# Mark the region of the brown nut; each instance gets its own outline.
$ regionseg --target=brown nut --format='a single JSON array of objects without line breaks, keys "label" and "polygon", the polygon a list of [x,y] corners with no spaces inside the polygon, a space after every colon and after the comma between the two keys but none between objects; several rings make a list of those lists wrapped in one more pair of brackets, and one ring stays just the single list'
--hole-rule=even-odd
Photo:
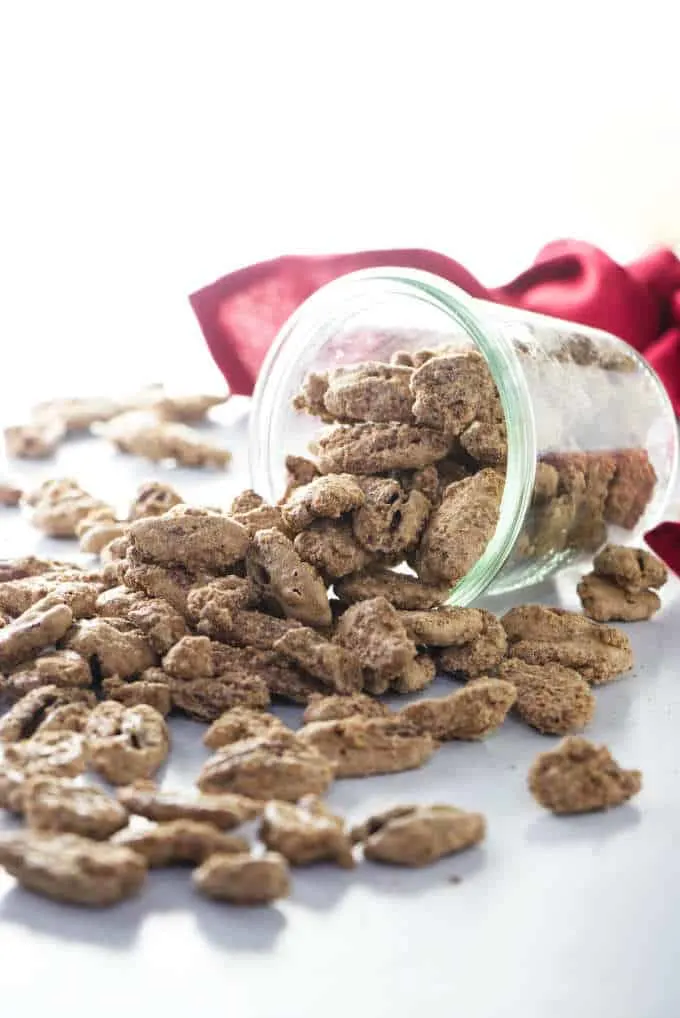
[{"label": "brown nut", "polygon": [[509,646],[508,654],[532,664],[558,663],[573,669],[589,682],[597,684],[606,682],[632,667],[633,661],[632,649],[627,636],[619,630],[599,624],[574,613],[535,605],[523,605],[510,610],[501,620],[507,634]]},{"label": "brown nut", "polygon": [[128,812],[122,805],[99,788],[75,784],[70,780],[49,775],[29,779],[23,793],[24,812],[28,826],[35,830],[54,833],[70,833],[97,840],[105,840],[128,824]]},{"label": "brown nut", "polygon": [[92,706],[95,702],[94,694],[90,691],[76,687],[59,687],[55,685],[43,685],[27,693],[0,719],[0,742],[18,742],[32,737],[41,727],[54,709],[63,705],[76,703]]},{"label": "brown nut", "polygon": [[485,674],[498,666],[506,654],[508,643],[505,631],[499,620],[489,612],[479,608],[478,612],[482,617],[482,630],[481,634],[462,646],[452,646],[444,649],[439,656],[439,665],[445,671],[452,674],[460,673],[470,678]]},{"label": "brown nut", "polygon": [[371,717],[383,717],[391,714],[390,708],[386,705],[370,696],[362,693],[356,693],[349,695],[327,695],[317,694],[311,698],[303,714],[303,724],[319,721],[342,720],[356,716]]},{"label": "brown nut", "polygon": [[630,449],[612,453],[616,471],[608,490],[605,508],[605,522],[631,530],[636,527],[649,503],[656,487],[657,477],[647,451],[643,449]]},{"label": "brown nut", "polygon": [[4,760],[10,769],[20,771],[28,778],[40,774],[49,774],[74,778],[85,770],[85,757],[83,736],[76,732],[59,730],[53,731],[39,732],[30,738],[22,741],[9,744],[5,747]]},{"label": "brown nut", "polygon": [[436,805],[419,805],[398,807],[372,817],[360,828],[353,832],[355,839],[364,841],[364,856],[372,861],[417,867],[431,864],[441,858],[477,844],[483,840],[486,832],[486,822],[482,814],[468,812],[452,806]]},{"label": "brown nut", "polygon": [[283,734],[292,734],[291,730],[278,718],[274,715],[241,707],[235,707],[222,714],[208,729],[203,738],[203,742],[206,747],[215,750],[242,740],[256,737]]},{"label": "brown nut", "polygon": [[90,620],[81,620],[75,623],[66,634],[63,641],[63,646],[77,652],[97,667],[103,676],[111,676],[128,677],[143,671],[156,663],[156,658],[146,638],[136,629],[122,620],[97,618]]},{"label": "brown nut", "polygon": [[169,752],[170,740],[168,728],[161,714],[147,705],[128,707],[115,701],[106,701],[98,705],[90,716],[86,730],[86,752],[88,764],[110,782],[117,785],[128,784],[136,779],[150,777],[165,760]]},{"label": "brown nut", "polygon": [[627,592],[636,593],[651,588],[660,588],[667,582],[668,572],[663,562],[646,550],[616,545],[608,544],[598,552],[593,561],[595,575],[605,578]]},{"label": "brown nut", "polygon": [[139,679],[131,680],[124,680],[116,676],[111,676],[102,680],[102,690],[107,700],[114,700],[127,707],[136,707],[144,704],[153,708],[163,716],[167,715],[172,707],[172,696],[168,677],[159,668],[151,668],[143,672]]},{"label": "brown nut", "polygon": [[139,782],[118,789],[117,797],[128,812],[160,823],[175,820],[187,820],[209,824],[222,830],[229,830],[258,816],[264,807],[264,803],[237,794],[195,795],[186,793],[159,791],[151,782]]},{"label": "brown nut", "polygon": [[380,422],[402,421],[408,423],[414,421],[411,409],[413,399],[409,385],[413,371],[409,367],[375,362],[367,362],[334,369],[328,376],[328,385],[323,395],[323,403],[329,415],[338,420],[347,421]]},{"label": "brown nut", "polygon": [[445,741],[453,739],[476,740],[484,738],[501,726],[518,695],[512,683],[494,679],[478,679],[448,696],[434,699],[423,699],[407,705],[399,713],[400,718],[412,724],[419,732],[428,733],[436,740]]},{"label": "brown nut", "polygon": [[582,577],[577,586],[577,592],[583,607],[584,614],[591,619],[604,623],[612,621],[632,622],[649,620],[661,607],[661,600],[653,590],[641,590],[633,592],[622,589],[614,583],[593,573]]},{"label": "brown nut", "polygon": [[330,625],[332,618],[327,596],[325,583],[315,569],[303,560],[294,548],[292,542],[277,530],[263,530],[254,536],[247,558],[248,573],[257,585],[280,606],[286,617],[293,618],[307,625],[318,626]]},{"label": "brown nut", "polygon": [[268,849],[278,851],[293,865],[306,865],[317,862],[332,861],[345,868],[352,868],[355,864],[352,854],[352,846],[343,820],[334,814],[315,796],[304,796],[297,804],[272,800],[266,805],[259,830],[259,836]]},{"label": "brown nut", "polygon": [[55,900],[75,904],[99,907],[112,905],[137,893],[146,878],[146,864],[142,858],[126,848],[105,842],[99,842],[73,834],[49,834],[29,830],[0,834],[0,865],[26,889]]},{"label": "brown nut", "polygon": [[196,627],[198,632],[240,647],[250,647],[260,650],[271,650],[279,639],[292,629],[302,627],[300,623],[293,619],[279,619],[258,611],[244,611],[239,609],[222,607],[214,611],[215,601],[211,599],[203,609],[201,620]]},{"label": "brown nut", "polygon": [[539,754],[532,764],[529,772],[528,781],[530,791],[539,804],[557,814],[580,813],[610,808],[626,802],[640,791],[642,783],[641,771],[622,769],[605,746],[596,746],[582,737],[568,736],[556,749]]},{"label": "brown nut", "polygon": [[199,776],[198,785],[202,792],[212,793],[233,792],[259,799],[280,799],[294,802],[306,794],[323,794],[332,782],[336,769],[323,754],[293,738],[279,734],[240,741],[217,751],[205,764]]},{"label": "brown nut", "polygon": [[425,529],[416,557],[417,574],[426,582],[455,584],[464,577],[483,554],[497,527],[504,484],[504,478],[494,470],[484,469],[470,478],[451,484],[445,491],[441,503],[433,512]]},{"label": "brown nut", "polygon": [[393,680],[390,685],[390,689],[401,694],[406,694],[423,690],[435,680],[437,670],[435,660],[429,655],[421,652],[407,665],[399,677]]},{"label": "brown nut", "polygon": [[152,650],[161,657],[165,654],[184,636],[189,632],[183,615],[168,602],[161,599],[143,599],[132,605],[127,614],[127,619],[144,634]]},{"label": "brown nut", "polygon": [[229,451],[204,440],[202,434],[182,423],[162,421],[153,413],[132,411],[114,418],[109,422],[98,427],[97,432],[107,439],[121,452],[139,456],[154,462],[173,460],[182,466],[224,469],[232,458]]},{"label": "brown nut", "polygon": [[364,491],[351,474],[329,474],[315,478],[310,483],[296,487],[280,510],[286,524],[293,532],[297,533],[305,529],[318,518],[338,519],[346,513],[359,508],[364,504]]},{"label": "brown nut", "polygon": [[509,659],[501,664],[499,671],[500,677],[514,685],[517,691],[515,710],[519,716],[538,731],[549,734],[566,734],[583,728],[591,721],[595,708],[595,698],[588,684],[577,672],[554,663],[543,665],[532,665],[518,659]]},{"label": "brown nut", "polygon": [[385,598],[379,597],[356,603],[348,608],[337,624],[334,640],[357,657],[362,667],[387,681],[398,677],[416,655],[416,647],[408,635],[397,612]]},{"label": "brown nut", "polygon": [[443,607],[430,611],[400,611],[399,617],[411,639],[417,644],[432,647],[440,647],[461,646],[469,643],[481,636],[484,626],[484,617],[480,610],[469,608]]},{"label": "brown nut", "polygon": [[353,531],[358,542],[370,552],[388,554],[403,553],[416,546],[427,522],[432,507],[428,499],[416,488],[407,493],[396,480],[385,478],[363,478],[361,484],[365,497],[364,504],[353,513]]},{"label": "brown nut", "polygon": [[162,822],[142,831],[125,830],[116,839],[116,844],[123,845],[145,859],[148,866],[154,868],[192,864],[196,866],[215,853],[229,853],[246,852],[249,844],[242,838],[219,830],[211,824],[190,819],[183,818]]},{"label": "brown nut", "polygon": [[404,423],[363,423],[351,425],[338,425],[325,432],[318,440],[320,472],[324,474],[337,473],[366,474],[379,473],[403,469],[419,469],[436,462],[446,456],[449,448],[449,440],[441,431]]},{"label": "brown nut", "polygon": [[467,351],[431,358],[415,371],[411,379],[411,390],[414,397],[413,412],[417,421],[421,424],[439,429],[450,437],[459,436],[497,397],[496,389],[491,374],[484,358],[478,352]]},{"label": "brown nut", "polygon": [[271,901],[288,896],[290,889],[288,866],[284,858],[277,853],[269,852],[260,857],[254,857],[249,854],[217,854],[209,857],[192,875],[193,883],[199,892],[209,897],[237,904],[248,905],[265,904]]},{"label": "brown nut", "polygon": [[275,644],[273,649],[292,661],[307,673],[320,681],[322,685],[326,686],[338,693],[348,694],[360,690],[363,683],[362,667],[356,655],[342,646],[326,640],[310,628],[301,627],[289,630]]},{"label": "brown nut", "polygon": [[335,521],[319,519],[295,538],[294,547],[302,559],[312,565],[324,576],[333,579],[351,574],[363,569],[372,560],[372,555],[358,543],[353,533],[351,523],[346,520]]},{"label": "brown nut", "polygon": [[209,570],[215,573],[227,570],[245,556],[250,541],[246,529],[226,515],[213,514],[195,515],[188,511],[188,507],[175,507],[185,511],[181,514],[176,514],[174,509],[164,516],[143,518],[133,522],[130,531],[132,546],[143,560],[166,567],[178,566],[191,571]]},{"label": "brown nut", "polygon": [[418,578],[383,568],[373,567],[372,569],[347,575],[334,584],[336,595],[345,603],[352,603],[381,596],[385,597],[395,608],[405,610],[425,610],[436,607],[446,600],[450,592],[449,584],[433,585],[425,584]]},{"label": "brown nut", "polygon": [[140,486],[128,512],[128,519],[132,521],[151,516],[160,516],[164,514],[176,505],[180,504],[184,501],[179,494],[169,485],[154,481],[144,483]]},{"label": "brown nut", "polygon": [[71,687],[88,688],[92,682],[92,675],[88,664],[76,651],[64,650],[46,652],[37,657],[30,663],[17,666],[0,681],[0,692],[11,700],[16,700],[35,689],[45,685],[53,685],[59,687]]},{"label": "brown nut", "polygon": [[66,605],[59,604],[43,609],[30,609],[0,629],[0,670],[4,671],[33,657],[40,651],[61,639],[69,628],[73,620],[72,612]]},{"label": "brown nut", "polygon": [[64,434],[64,430],[58,421],[52,422],[10,426],[4,429],[5,448],[7,457],[29,459],[45,459],[51,457],[55,452]]},{"label": "brown nut", "polygon": [[331,762],[338,778],[393,773],[420,767],[431,757],[436,747],[429,734],[421,734],[416,727],[395,716],[382,718],[353,717],[340,721],[313,722],[304,726],[298,734],[299,741],[307,747],[314,748]]}]

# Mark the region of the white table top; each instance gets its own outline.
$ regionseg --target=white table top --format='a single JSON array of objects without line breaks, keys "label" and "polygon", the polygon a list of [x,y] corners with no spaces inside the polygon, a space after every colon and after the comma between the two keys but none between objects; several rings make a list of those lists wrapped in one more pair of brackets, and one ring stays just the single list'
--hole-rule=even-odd
[{"label": "white table top", "polygon": [[[484,846],[415,872],[365,863],[349,872],[326,866],[294,871],[292,898],[271,908],[239,909],[202,900],[192,893],[187,870],[153,872],[140,897],[108,911],[90,911],[56,905],[16,888],[9,877],[0,875],[0,1004],[3,1014],[106,1017],[155,1009],[170,1018],[208,1007],[211,1013],[246,1018],[345,1018],[349,1015],[406,1018],[417,1014],[474,1018],[561,1018],[670,1018],[680,1013],[680,970],[677,965],[680,874],[674,850],[680,839],[680,689],[674,652],[680,644],[680,581],[673,579],[664,592],[664,611],[651,623],[628,626],[637,657],[633,673],[597,691],[597,714],[587,735],[608,745],[623,765],[642,768],[645,787],[635,803],[607,813],[569,819],[552,817],[535,805],[526,788],[526,771],[535,754],[555,743],[512,719],[483,744],[446,744],[424,769],[388,777],[337,782],[328,802],[355,822],[374,810],[405,801],[442,801],[485,812],[490,833]],[[68,444],[54,463],[25,471],[39,478],[73,473],[96,493],[126,502],[139,481],[154,475],[168,479],[190,498],[223,505],[246,484],[245,405],[237,400],[224,409],[225,435],[237,455],[227,474],[149,469],[88,439]],[[163,782],[168,787],[190,786],[207,754],[200,742],[202,727],[188,721],[172,720],[173,750]],[[0,556],[53,551],[56,544],[41,539],[11,511],[0,522]],[[576,608],[575,575],[566,575],[492,609],[529,599]],[[298,709],[279,711],[292,724],[299,718]],[[448,692],[453,686],[442,678],[433,692]],[[67,558],[72,545],[63,541],[57,548]]]}]

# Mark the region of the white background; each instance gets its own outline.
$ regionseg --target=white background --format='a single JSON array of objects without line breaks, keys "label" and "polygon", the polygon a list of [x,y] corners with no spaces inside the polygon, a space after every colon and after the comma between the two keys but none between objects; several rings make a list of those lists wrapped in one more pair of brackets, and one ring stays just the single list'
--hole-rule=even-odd
[{"label": "white background", "polygon": [[677,43],[671,0],[648,0],[643,4],[579,0],[560,6],[532,0],[462,3],[347,0],[341,3],[175,0],[42,0],[8,0],[0,6],[0,335],[4,380],[34,388],[61,377],[113,385],[131,373],[144,379],[211,366],[185,296],[235,266],[283,253],[347,250],[369,246],[429,246],[452,254],[488,283],[500,283],[528,264],[544,241],[566,234],[601,243],[620,259],[636,255],[653,243],[680,240],[680,90],[677,77]]}]

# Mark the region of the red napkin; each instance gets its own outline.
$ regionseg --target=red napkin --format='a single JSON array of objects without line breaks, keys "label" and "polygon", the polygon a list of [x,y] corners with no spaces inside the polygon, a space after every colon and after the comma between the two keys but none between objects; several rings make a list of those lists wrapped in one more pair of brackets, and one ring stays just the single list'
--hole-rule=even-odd
[{"label": "red napkin", "polygon": [[[659,249],[624,267],[597,248],[581,241],[563,240],[546,245],[539,253],[533,265],[503,287],[487,289],[462,266],[443,254],[417,249],[363,252],[328,256],[287,256],[237,270],[191,295],[190,300],[215,361],[235,394],[250,394],[267,351],[282,324],[305,299],[326,283],[356,269],[384,266],[403,266],[429,271],[453,282],[471,295],[605,329],[627,341],[644,354],[665,383],[675,409],[680,416],[680,260],[668,249]],[[650,543],[680,575],[680,524],[664,524],[651,535],[667,527],[657,548],[650,534]]]}]

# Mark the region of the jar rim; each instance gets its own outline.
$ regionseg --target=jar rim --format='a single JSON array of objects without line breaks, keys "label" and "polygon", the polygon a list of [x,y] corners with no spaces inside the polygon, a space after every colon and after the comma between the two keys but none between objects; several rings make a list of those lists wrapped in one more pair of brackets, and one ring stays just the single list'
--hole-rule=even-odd
[{"label": "jar rim", "polygon": [[275,496],[273,478],[270,471],[272,440],[280,441],[281,436],[272,436],[272,411],[278,400],[287,396],[291,374],[295,372],[303,350],[307,355],[311,343],[319,351],[340,325],[343,309],[353,301],[369,301],[380,286],[381,296],[389,295],[415,298],[444,313],[466,334],[485,359],[498,390],[506,424],[508,450],[504,488],[497,527],[483,554],[463,578],[452,589],[446,603],[461,606],[469,605],[487,590],[506,562],[519,536],[530,502],[536,471],[536,430],[532,403],[520,360],[512,342],[491,322],[483,321],[475,311],[475,301],[457,286],[432,273],[395,266],[361,270],[347,274],[323,286],[304,302],[281,328],[262,365],[254,391],[249,434],[249,454],[252,486],[270,500]]}]

